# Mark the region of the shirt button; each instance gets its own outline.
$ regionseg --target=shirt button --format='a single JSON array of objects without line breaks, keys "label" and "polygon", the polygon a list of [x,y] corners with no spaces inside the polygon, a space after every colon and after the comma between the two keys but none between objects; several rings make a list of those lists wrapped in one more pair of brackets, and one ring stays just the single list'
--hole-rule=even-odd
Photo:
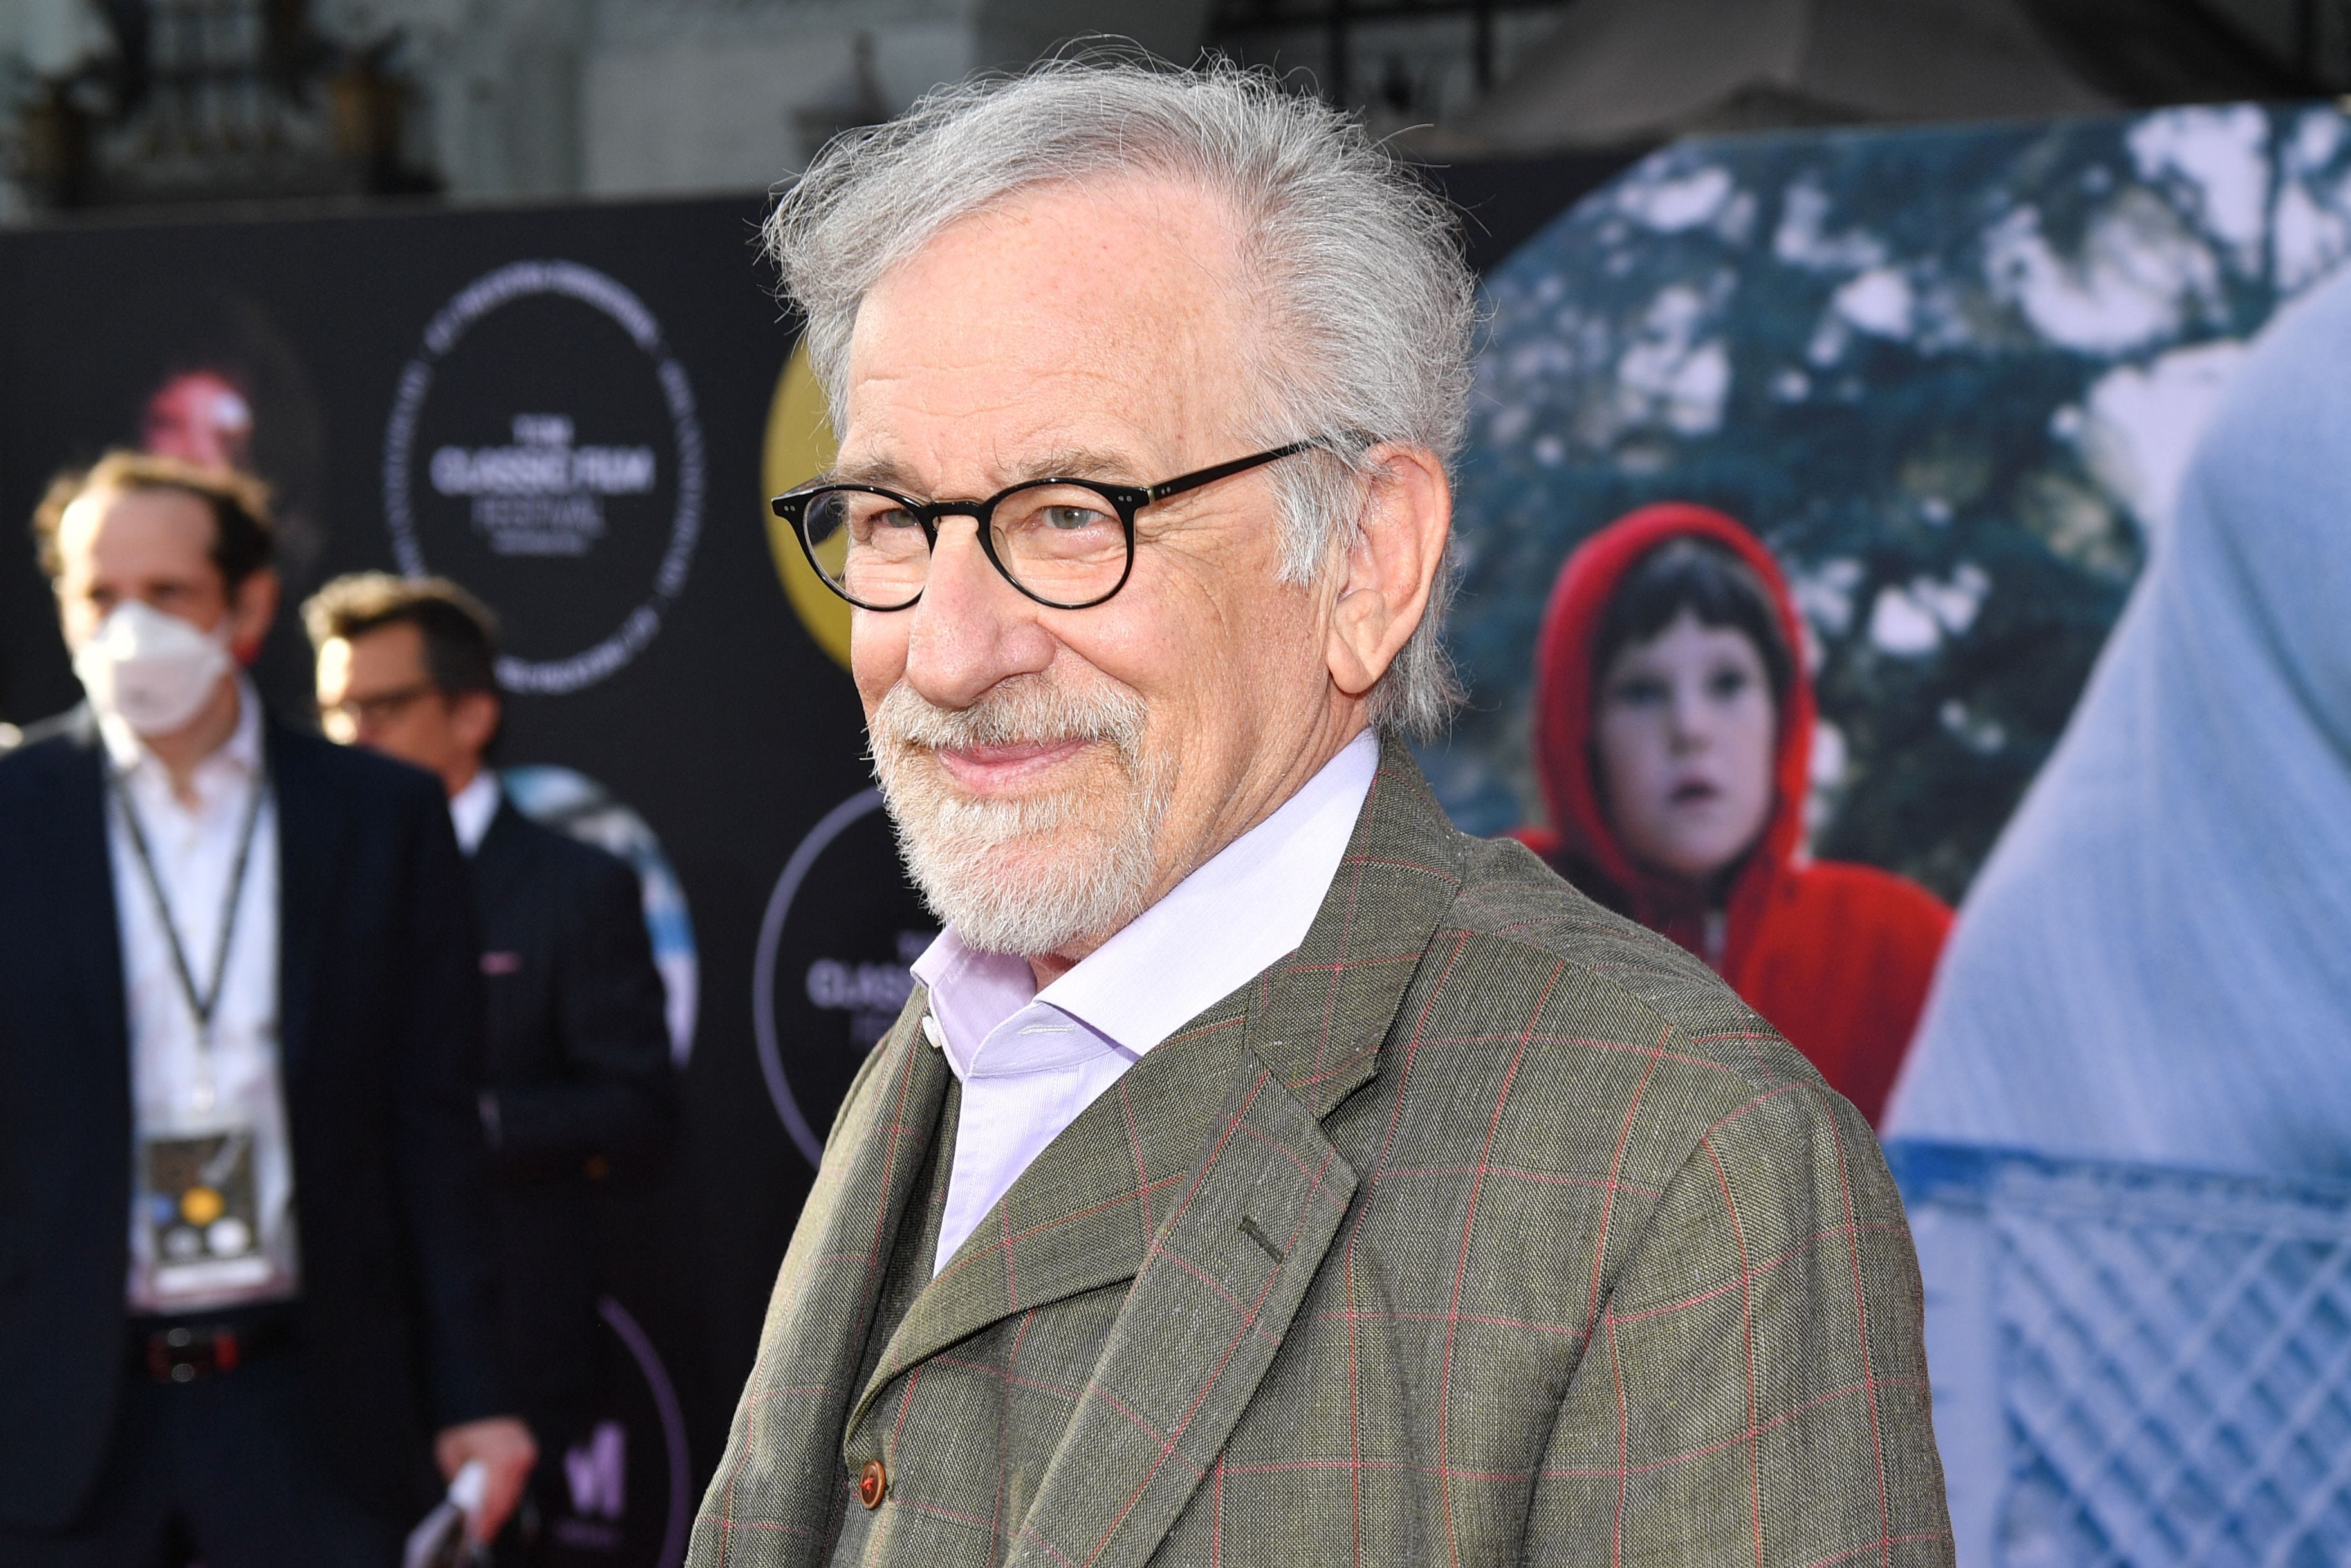
[{"label": "shirt button", "polygon": [[879,1458],[866,1460],[861,1472],[857,1488],[860,1501],[869,1511],[878,1509],[885,1495],[888,1482],[884,1466]]}]

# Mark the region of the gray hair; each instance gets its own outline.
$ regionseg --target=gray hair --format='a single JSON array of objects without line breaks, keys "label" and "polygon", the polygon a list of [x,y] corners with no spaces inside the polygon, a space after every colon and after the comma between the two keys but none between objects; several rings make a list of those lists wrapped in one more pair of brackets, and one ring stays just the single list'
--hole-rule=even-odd
[{"label": "gray hair", "polygon": [[[1349,545],[1375,472],[1368,446],[1386,442],[1425,448],[1448,462],[1463,440],[1476,294],[1449,209],[1350,118],[1316,99],[1286,91],[1271,75],[1221,63],[1186,71],[1134,59],[1056,58],[1019,75],[985,77],[933,91],[894,121],[843,134],[823,149],[767,220],[764,235],[788,301],[804,314],[811,365],[842,429],[850,343],[861,300],[883,276],[957,220],[1038,185],[1138,175],[1182,178],[1224,198],[1238,215],[1253,297],[1263,299],[1280,340],[1257,357],[1259,441],[1268,446],[1311,439],[1328,448],[1275,466],[1286,580],[1310,581]],[[1461,694],[1441,639],[1456,574],[1448,556],[1418,626],[1373,695],[1370,716],[1381,730],[1427,735],[1440,729]]]}]

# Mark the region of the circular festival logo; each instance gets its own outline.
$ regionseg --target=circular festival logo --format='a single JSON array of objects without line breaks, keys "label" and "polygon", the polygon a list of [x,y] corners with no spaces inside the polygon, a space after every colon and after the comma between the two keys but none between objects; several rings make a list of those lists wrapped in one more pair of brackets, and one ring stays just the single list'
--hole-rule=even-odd
[{"label": "circular festival logo", "polygon": [[584,1565],[603,1563],[651,1563],[652,1568],[679,1568],[684,1558],[695,1503],[684,1414],[673,1378],[651,1336],[618,1298],[605,1294],[597,1302],[598,1317],[621,1354],[611,1357],[616,1372],[601,1407],[610,1412],[596,1419],[561,1453],[559,1504],[538,1521],[545,1561]]},{"label": "circular festival logo", "polygon": [[386,514],[397,564],[411,577],[437,572],[466,583],[501,611],[507,625],[497,675],[507,690],[546,695],[577,692],[624,666],[648,645],[686,580],[704,517],[705,443],[688,377],[645,305],[614,278],[574,262],[517,261],[475,280],[432,319],[417,356],[403,369],[385,439],[383,485]]},{"label": "circular festival logo", "polygon": [[841,802],[816,824],[789,857],[764,913],[753,972],[755,1035],[760,1065],[777,1112],[794,1144],[812,1166],[820,1163],[825,1130],[861,1063],[898,1017],[914,984],[908,968],[936,936],[936,924],[904,873],[879,791],[865,789]]}]

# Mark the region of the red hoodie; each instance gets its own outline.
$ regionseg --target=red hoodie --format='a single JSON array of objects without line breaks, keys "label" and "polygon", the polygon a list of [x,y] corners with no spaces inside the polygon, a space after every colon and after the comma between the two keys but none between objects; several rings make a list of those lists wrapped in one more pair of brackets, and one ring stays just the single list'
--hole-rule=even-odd
[{"label": "red hoodie", "polygon": [[[1741,998],[1775,1026],[1875,1124],[1917,1021],[1951,916],[1946,906],[1911,881],[1864,865],[1808,861],[1801,842],[1816,704],[1802,662],[1804,632],[1783,579],[1769,550],[1729,517],[1692,504],[1665,503],[1635,510],[1592,537],[1572,555],[1554,587],[1538,644],[1532,747],[1553,829],[1522,829],[1516,835],[1589,895],[1708,957]],[[1605,606],[1626,571],[1652,548],[1687,535],[1728,546],[1757,574],[1776,603],[1794,670],[1780,711],[1774,809],[1762,834],[1730,883],[1714,952],[1708,952],[1705,898],[1687,882],[1649,873],[1633,862],[1606,821],[1593,777],[1591,747],[1596,683],[1591,647]]]}]

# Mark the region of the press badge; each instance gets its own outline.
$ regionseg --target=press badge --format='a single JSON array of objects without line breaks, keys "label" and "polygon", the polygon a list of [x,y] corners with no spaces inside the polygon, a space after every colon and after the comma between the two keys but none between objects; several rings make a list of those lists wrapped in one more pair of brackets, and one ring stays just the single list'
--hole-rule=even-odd
[{"label": "press badge", "polygon": [[141,1145],[146,1215],[152,1260],[152,1286],[159,1297],[256,1286],[269,1279],[271,1266],[261,1251],[251,1129],[233,1129],[189,1136],[149,1138]]}]

